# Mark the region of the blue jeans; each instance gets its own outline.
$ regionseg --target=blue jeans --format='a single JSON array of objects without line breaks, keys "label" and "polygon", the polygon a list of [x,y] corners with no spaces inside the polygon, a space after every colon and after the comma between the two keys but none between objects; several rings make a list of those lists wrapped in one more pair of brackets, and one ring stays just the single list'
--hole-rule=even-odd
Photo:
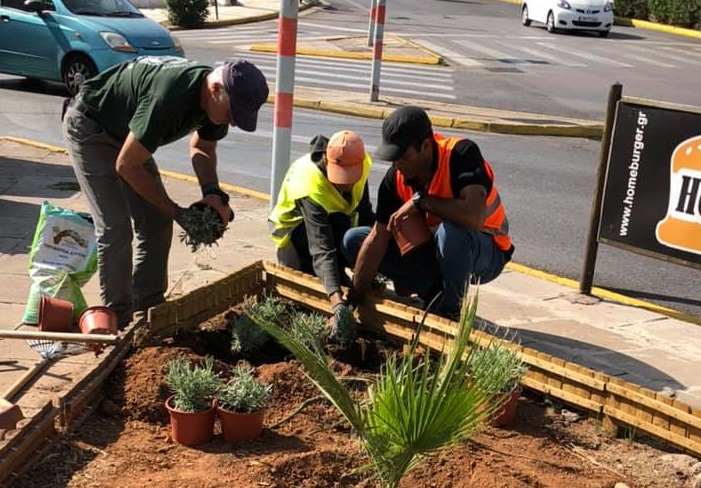
[{"label": "blue jeans", "polygon": [[[466,229],[449,222],[443,222],[438,227],[434,235],[435,247],[428,246],[402,257],[393,238],[390,243],[379,269],[380,273],[392,280],[396,286],[415,292],[425,301],[430,300],[437,292],[442,290],[443,294],[435,310],[439,315],[454,316],[459,313],[463,296],[470,282],[488,283],[499,275],[508,260],[507,255],[496,246],[491,236],[482,232]],[[357,227],[349,230],[344,236],[342,249],[348,263],[354,263],[364,240],[370,232],[370,227]]]}]

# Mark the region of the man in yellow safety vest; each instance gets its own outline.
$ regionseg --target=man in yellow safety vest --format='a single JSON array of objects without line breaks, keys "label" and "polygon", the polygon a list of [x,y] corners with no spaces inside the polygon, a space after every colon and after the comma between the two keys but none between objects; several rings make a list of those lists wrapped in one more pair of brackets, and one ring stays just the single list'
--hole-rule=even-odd
[{"label": "man in yellow safety vest", "polygon": [[346,303],[341,288],[348,280],[345,274],[346,263],[341,250],[344,235],[349,228],[361,225],[373,225],[374,219],[367,182],[372,162],[359,135],[350,131],[339,131],[329,139],[323,136],[316,136],[311,142],[311,151],[294,162],[290,167],[283,182],[274,208],[269,217],[273,240],[277,248],[278,261],[282,264],[318,276],[322,281],[333,307],[331,339],[347,346],[354,338],[354,328],[351,310]]}]

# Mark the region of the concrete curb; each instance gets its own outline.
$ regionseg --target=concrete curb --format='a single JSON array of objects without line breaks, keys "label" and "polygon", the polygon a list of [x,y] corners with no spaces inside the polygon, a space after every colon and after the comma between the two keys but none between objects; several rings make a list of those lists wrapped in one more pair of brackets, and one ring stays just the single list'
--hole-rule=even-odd
[{"label": "concrete curb", "polygon": [[[309,56],[342,59],[367,60],[373,59],[372,52],[352,52],[330,49],[303,47],[297,47],[296,54]],[[382,60],[385,62],[391,62],[413,64],[436,65],[444,64],[443,58],[432,53],[425,56],[415,56],[383,53]],[[252,44],[249,49],[254,52],[277,53],[277,43],[259,43],[257,44]]]},{"label": "concrete curb", "polygon": [[654,31],[666,33],[689,38],[701,39],[701,31],[664,24],[648,21],[616,16],[615,19],[615,25],[620,25]]},{"label": "concrete curb", "polygon": [[[186,28],[178,26],[172,26],[166,21],[159,22],[162,26],[173,32],[224,27],[236,25],[258,22],[277,19],[279,15],[279,12],[274,12],[247,17],[232,19],[209,21],[199,26],[191,28]],[[312,2],[306,3],[299,8],[299,13],[322,4],[319,0],[313,0]]]},{"label": "concrete curb", "polygon": [[[582,138],[601,139],[603,132],[603,123],[594,123],[590,125],[577,125],[569,126],[549,124],[520,124],[504,122],[496,122],[472,119],[467,117],[453,117],[428,114],[433,126],[510,135],[523,135],[569,137]],[[394,109],[370,105],[358,104],[352,104],[299,97],[294,97],[294,106],[296,107],[382,120],[390,114]],[[269,97],[268,102],[273,103],[273,98]]]},{"label": "concrete curb", "polygon": [[[592,287],[592,295],[602,299],[638,308],[644,309],[686,322],[701,325],[701,317],[697,317],[690,314],[642,300],[630,297],[604,289],[597,287]],[[513,262],[509,262],[506,266],[507,269],[575,289],[579,290],[579,282],[575,280],[546,272]]]},{"label": "concrete curb", "polygon": [[[0,136],[0,142],[12,142],[48,151],[53,153],[68,154],[67,149],[60,147],[33,140],[9,136]],[[225,190],[265,201],[271,200],[268,194],[251,189],[226,183],[220,183],[221,188]],[[164,176],[186,182],[198,184],[198,179],[194,176],[168,170],[164,170],[159,168],[159,172]]]},{"label": "concrete curb", "polygon": [[[629,297],[600,288],[594,287],[591,293],[600,298],[625,305],[648,310],[676,319],[694,324],[701,325],[701,318],[649,302]],[[563,285],[574,289],[578,289],[578,281],[563,277],[510,261],[505,267],[509,270]],[[13,142],[58,153],[67,154],[67,149],[37,141],[9,136],[0,136],[0,142],[4,141]],[[223,189],[266,201],[270,201],[270,194],[230,184],[220,183]],[[167,170],[161,170],[162,175],[192,183],[197,183],[196,177]]]},{"label": "concrete curb", "polygon": [[[625,26],[666,33],[696,39],[701,39],[701,31],[659,23],[643,20],[617,16],[615,16],[615,25]],[[503,3],[518,5],[522,5],[522,0],[497,0]]]}]

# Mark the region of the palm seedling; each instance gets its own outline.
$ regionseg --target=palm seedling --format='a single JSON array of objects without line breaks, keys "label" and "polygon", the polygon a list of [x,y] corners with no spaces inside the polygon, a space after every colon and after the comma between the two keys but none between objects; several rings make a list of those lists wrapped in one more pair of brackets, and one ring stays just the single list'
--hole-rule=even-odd
[{"label": "palm seedling", "polygon": [[369,389],[367,400],[355,401],[347,389],[335,376],[326,357],[320,348],[310,347],[274,322],[251,314],[251,319],[289,349],[304,366],[306,374],[348,421],[358,436],[371,461],[377,477],[385,488],[395,488],[405,474],[427,456],[470,437],[502,404],[505,396],[492,394],[503,389],[509,375],[495,369],[503,367],[504,361],[487,362],[497,357],[517,358],[513,352],[495,342],[487,347],[493,354],[474,355],[469,340],[476,312],[477,301],[476,296],[465,298],[458,328],[446,352],[437,359],[414,356],[420,333],[420,325],[409,354],[399,357],[395,355],[389,358],[376,381]]}]

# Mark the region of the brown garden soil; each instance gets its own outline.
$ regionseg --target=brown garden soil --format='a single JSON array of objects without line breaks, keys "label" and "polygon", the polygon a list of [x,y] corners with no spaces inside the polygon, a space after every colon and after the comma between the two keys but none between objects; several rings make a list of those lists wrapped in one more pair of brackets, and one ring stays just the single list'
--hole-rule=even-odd
[{"label": "brown garden soil", "polygon": [[[169,360],[183,354],[196,360],[206,353],[216,355],[218,368],[225,376],[233,359],[227,356],[222,319],[204,324],[206,331],[181,337],[170,343],[144,347],[120,364],[106,386],[106,397],[99,409],[74,433],[63,437],[14,485],[20,488],[73,487],[173,488],[208,487],[246,488],[253,487],[376,487],[368,473],[357,471],[368,461],[346,423],[327,401],[318,400],[279,427],[265,430],[260,440],[237,445],[227,445],[218,431],[211,442],[193,449],[176,444],[170,439],[167,413],[163,405],[168,393],[163,381],[165,367]],[[521,397],[517,422],[509,429],[488,427],[468,441],[429,459],[405,477],[401,487],[548,487],[559,488],[612,487],[620,481],[631,487],[684,487],[686,481],[673,471],[662,469],[656,461],[665,451],[650,444],[606,437],[595,421],[563,412],[536,396]],[[273,385],[273,397],[265,419],[268,426],[289,415],[302,401],[320,395],[294,360],[271,354],[270,361],[256,366],[258,379]],[[379,341],[364,339],[362,348],[335,360],[334,367],[339,375],[363,377],[377,370],[387,350]],[[350,382],[358,396],[363,394],[365,383]]]}]

